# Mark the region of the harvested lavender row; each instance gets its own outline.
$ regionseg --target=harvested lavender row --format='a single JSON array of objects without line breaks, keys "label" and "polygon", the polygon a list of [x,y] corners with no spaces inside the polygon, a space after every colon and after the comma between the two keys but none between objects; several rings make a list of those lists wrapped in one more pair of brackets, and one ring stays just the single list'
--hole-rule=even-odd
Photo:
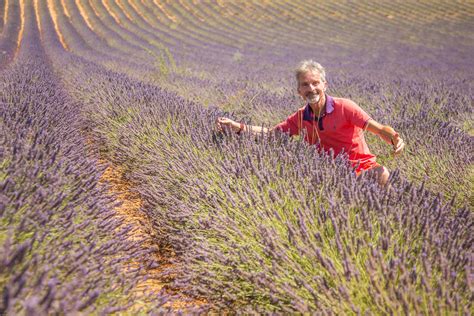
[{"label": "harvested lavender row", "polygon": [[[152,50],[157,48],[138,38],[132,33],[126,29],[122,25],[118,25],[115,19],[107,10],[105,5],[100,1],[94,1],[92,2],[83,2],[82,6],[89,14],[88,16],[92,17],[99,29],[96,32],[100,34],[112,43],[121,50],[123,55],[127,56],[128,52],[133,52],[134,59],[142,61],[148,61],[150,57],[146,49]],[[101,17],[96,17],[94,12],[98,12]],[[115,2],[111,2],[109,5],[113,6]]]},{"label": "harvested lavender row", "polygon": [[[97,161],[88,151],[82,131],[84,122],[80,117],[81,106],[69,98],[51,69],[40,42],[31,3],[27,2],[25,8],[25,31],[19,56],[9,68],[2,72],[1,87],[1,114],[2,166],[0,212],[2,225],[0,231],[0,283],[3,299],[0,305],[0,313],[10,315],[25,313],[38,315],[56,313],[106,313],[128,309],[134,302],[136,295],[131,289],[142,279],[139,259],[146,255],[140,240],[133,242],[128,238],[131,228],[121,222],[113,209],[117,204],[107,192],[107,186],[98,183],[104,168],[97,168]],[[165,303],[166,296],[155,296],[156,305]]]},{"label": "harvested lavender row", "polygon": [[12,60],[17,49],[18,39],[19,34],[21,26],[20,10],[20,6],[18,2],[13,2],[8,5],[8,10],[1,15],[7,18],[6,22],[3,26],[2,31],[0,35],[0,69],[3,69]]},{"label": "harvested lavender row", "polygon": [[[69,45],[74,45],[74,51],[81,54],[81,57],[88,58],[102,59],[106,58],[110,61],[116,60],[127,61],[132,66],[136,66],[129,60],[122,55],[120,51],[115,50],[97,34],[91,30],[83,19],[74,19],[70,20],[62,14],[58,14],[58,21]],[[67,10],[71,16],[80,17],[81,15],[79,10],[75,1],[69,0],[62,2]],[[46,3],[39,4],[42,11],[46,9]],[[82,43],[83,47],[77,47],[77,45]],[[95,25],[89,20],[90,25]]]}]

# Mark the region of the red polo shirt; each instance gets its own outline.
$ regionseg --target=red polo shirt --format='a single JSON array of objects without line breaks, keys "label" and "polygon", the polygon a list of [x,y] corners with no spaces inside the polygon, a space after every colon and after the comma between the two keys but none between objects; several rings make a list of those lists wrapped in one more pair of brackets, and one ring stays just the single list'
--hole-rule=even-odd
[{"label": "red polo shirt", "polygon": [[315,117],[309,104],[299,110],[291,115],[284,121],[277,125],[275,129],[288,133],[292,136],[297,135],[304,129],[305,133],[304,139],[310,144],[314,144],[318,143],[318,136],[320,140],[319,145],[323,150],[328,151],[333,148],[335,156],[343,152],[348,154],[351,165],[356,168],[356,173],[378,166],[375,155],[371,154],[364,137],[363,131],[366,126],[367,122],[372,118],[355,103],[349,99],[335,98],[326,95],[326,104],[325,111],[319,119]]}]

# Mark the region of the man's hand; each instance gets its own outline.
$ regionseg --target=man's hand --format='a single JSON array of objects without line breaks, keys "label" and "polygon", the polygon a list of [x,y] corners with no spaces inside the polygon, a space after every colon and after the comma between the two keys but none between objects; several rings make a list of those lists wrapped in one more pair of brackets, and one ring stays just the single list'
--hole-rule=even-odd
[{"label": "man's hand", "polygon": [[396,156],[400,154],[405,146],[403,139],[401,139],[399,135],[393,128],[389,126],[385,126],[379,123],[372,119],[367,122],[366,129],[382,138],[383,140],[393,146],[393,155]]},{"label": "man's hand", "polygon": [[217,130],[221,132],[225,130],[223,129],[230,129],[236,132],[238,132],[240,129],[240,123],[234,121],[228,118],[224,117],[220,117],[216,120],[216,124]]},{"label": "man's hand", "polygon": [[397,133],[392,137],[391,141],[393,148],[393,155],[395,155],[395,156],[400,154],[405,146],[404,140],[400,138],[398,133]]}]

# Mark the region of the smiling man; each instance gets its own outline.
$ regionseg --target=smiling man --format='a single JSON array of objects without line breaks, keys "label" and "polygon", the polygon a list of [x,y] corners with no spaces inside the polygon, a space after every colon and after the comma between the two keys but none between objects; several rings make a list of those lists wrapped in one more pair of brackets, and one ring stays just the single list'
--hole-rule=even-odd
[{"label": "smiling man", "polygon": [[296,70],[297,90],[299,95],[308,103],[291,115],[284,121],[270,129],[258,126],[245,125],[227,118],[218,118],[217,123],[219,129],[230,128],[239,133],[244,132],[256,133],[278,131],[289,133],[291,136],[298,135],[304,131],[304,138],[310,145],[317,144],[319,149],[326,151],[333,150],[335,155],[347,152],[350,163],[357,175],[368,170],[373,170],[377,175],[378,182],[383,185],[388,181],[389,173],[386,167],[379,165],[376,161],[376,156],[371,153],[364,138],[364,131],[366,130],[377,135],[393,147],[393,154],[398,155],[405,146],[403,141],[391,126],[382,125],[374,120],[354,102],[348,99],[332,97],[326,94],[327,85],[324,68],[318,63],[311,60],[307,60],[300,63]]}]

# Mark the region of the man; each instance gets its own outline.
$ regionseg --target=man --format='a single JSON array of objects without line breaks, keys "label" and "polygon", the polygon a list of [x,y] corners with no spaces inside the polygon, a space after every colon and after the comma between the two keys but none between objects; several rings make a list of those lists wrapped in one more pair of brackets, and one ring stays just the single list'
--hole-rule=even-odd
[{"label": "man", "polygon": [[355,103],[348,99],[331,97],[325,93],[327,86],[324,68],[318,63],[311,60],[307,60],[300,63],[296,70],[297,90],[300,95],[308,104],[291,115],[284,121],[270,129],[258,126],[245,125],[227,118],[219,118],[217,122],[219,130],[226,127],[238,132],[265,133],[275,131],[288,132],[291,136],[300,134],[304,129],[305,133],[304,139],[310,144],[318,144],[320,149],[327,151],[333,149],[335,156],[343,152],[348,154],[349,160],[357,175],[368,170],[373,170],[377,175],[378,182],[383,185],[388,181],[389,175],[387,168],[378,164],[375,156],[370,152],[364,137],[363,131],[367,130],[377,135],[393,147],[393,152],[396,156],[402,151],[405,145],[403,141],[392,127],[382,125],[374,120]]}]

